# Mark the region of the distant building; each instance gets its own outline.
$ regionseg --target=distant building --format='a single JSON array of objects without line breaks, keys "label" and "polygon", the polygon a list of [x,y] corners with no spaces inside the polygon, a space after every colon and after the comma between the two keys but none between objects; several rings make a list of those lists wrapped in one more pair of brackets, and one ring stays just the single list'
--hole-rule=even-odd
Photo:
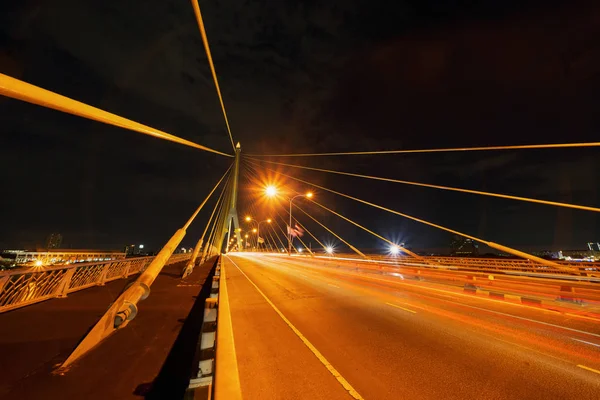
[{"label": "distant building", "polygon": [[478,243],[477,243],[470,239],[461,236],[455,235],[452,240],[450,247],[450,254],[453,256],[477,256],[479,253]]},{"label": "distant building", "polygon": [[597,243],[592,242],[588,242],[590,243],[587,243],[588,249],[591,251],[600,251],[600,242],[595,242]]},{"label": "distant building", "polygon": [[57,249],[61,248],[63,238],[61,234],[59,233],[53,233],[47,238],[46,247],[48,249]]},{"label": "distant building", "polygon": [[539,251],[534,251],[530,253],[532,254],[539,257],[547,259],[558,259],[559,257],[559,253],[555,251],[547,250],[543,250]]},{"label": "distant building", "polygon": [[124,247],[124,251],[125,253],[128,257],[146,255],[147,253],[146,249],[145,251],[144,249],[144,245],[142,244],[139,245],[133,244],[129,245],[125,245]]},{"label": "distant building", "polygon": [[96,250],[74,250],[70,249],[64,250],[56,249],[49,251],[20,251],[15,254],[15,263],[18,265],[34,263],[33,264],[39,263],[40,265],[56,265],[77,263],[116,260],[125,258],[125,254],[120,252]]},{"label": "distant building", "polygon": [[562,260],[569,261],[595,261],[600,259],[600,255],[597,251],[591,250],[562,250],[558,252],[558,258]]}]

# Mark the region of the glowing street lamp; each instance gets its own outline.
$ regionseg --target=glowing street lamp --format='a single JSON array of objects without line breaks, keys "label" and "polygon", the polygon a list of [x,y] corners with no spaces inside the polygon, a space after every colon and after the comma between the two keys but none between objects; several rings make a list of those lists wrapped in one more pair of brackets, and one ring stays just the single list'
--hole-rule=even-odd
[{"label": "glowing street lamp", "polygon": [[326,250],[327,253],[331,255],[331,253],[332,255],[334,250],[332,246],[327,246],[325,250]]},{"label": "glowing street lamp", "polygon": [[309,191],[310,192],[308,192],[304,194],[300,194],[292,197],[289,201],[290,206],[289,211],[289,216],[288,237],[288,255],[291,256],[292,242],[292,238],[291,234],[292,230],[292,204],[294,199],[298,197],[304,197],[310,199],[313,197],[313,193]]},{"label": "glowing street lamp", "polygon": [[394,244],[390,246],[389,251],[391,255],[396,256],[399,254],[400,250],[399,246],[398,246]]},{"label": "glowing street lamp", "polygon": [[268,197],[272,197],[276,196],[278,192],[277,188],[273,185],[268,185],[265,189],[265,193]]}]

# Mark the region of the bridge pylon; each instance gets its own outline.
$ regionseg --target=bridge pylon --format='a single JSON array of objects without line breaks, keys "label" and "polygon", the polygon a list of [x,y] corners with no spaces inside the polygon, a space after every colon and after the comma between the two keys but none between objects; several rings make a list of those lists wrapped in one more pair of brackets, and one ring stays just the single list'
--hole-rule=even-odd
[{"label": "bridge pylon", "polygon": [[239,177],[239,170],[241,150],[241,144],[238,142],[235,149],[235,156],[232,185],[232,191],[228,215],[224,228],[228,233],[227,239],[229,244],[231,233],[231,226],[233,223],[233,231],[236,239],[238,251],[242,250],[241,231],[237,210],[238,189]]}]

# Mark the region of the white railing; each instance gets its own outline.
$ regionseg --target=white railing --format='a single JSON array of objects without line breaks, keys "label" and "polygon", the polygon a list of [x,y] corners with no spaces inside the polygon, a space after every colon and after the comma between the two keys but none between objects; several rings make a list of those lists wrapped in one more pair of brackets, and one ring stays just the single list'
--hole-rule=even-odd
[{"label": "white railing", "polygon": [[[84,263],[46,267],[23,267],[0,272],[0,313],[18,308],[53,298],[65,297],[70,293],[94,286],[103,285],[107,282],[128,277],[140,273],[150,264],[154,256],[107,261]],[[170,257],[166,265],[188,260],[192,253],[175,254]]]}]

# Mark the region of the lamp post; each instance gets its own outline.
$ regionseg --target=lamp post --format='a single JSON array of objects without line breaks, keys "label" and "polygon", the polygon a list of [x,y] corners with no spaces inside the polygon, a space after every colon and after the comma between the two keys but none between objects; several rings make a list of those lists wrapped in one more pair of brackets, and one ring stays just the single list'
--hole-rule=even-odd
[{"label": "lamp post", "polygon": [[293,200],[299,197],[312,198],[314,193],[310,192],[305,193],[307,194],[301,194],[291,197],[290,200],[289,215],[288,236],[288,255],[291,256],[292,240],[292,234],[291,236],[292,228],[292,206]]},{"label": "lamp post", "polygon": [[271,217],[267,219],[262,221],[258,221],[253,218],[249,216],[246,216],[245,219],[248,222],[253,222],[257,224],[256,232],[257,234],[257,250],[260,251],[260,245],[259,241],[260,237],[260,224],[265,223],[265,222],[270,224],[272,221]]}]

